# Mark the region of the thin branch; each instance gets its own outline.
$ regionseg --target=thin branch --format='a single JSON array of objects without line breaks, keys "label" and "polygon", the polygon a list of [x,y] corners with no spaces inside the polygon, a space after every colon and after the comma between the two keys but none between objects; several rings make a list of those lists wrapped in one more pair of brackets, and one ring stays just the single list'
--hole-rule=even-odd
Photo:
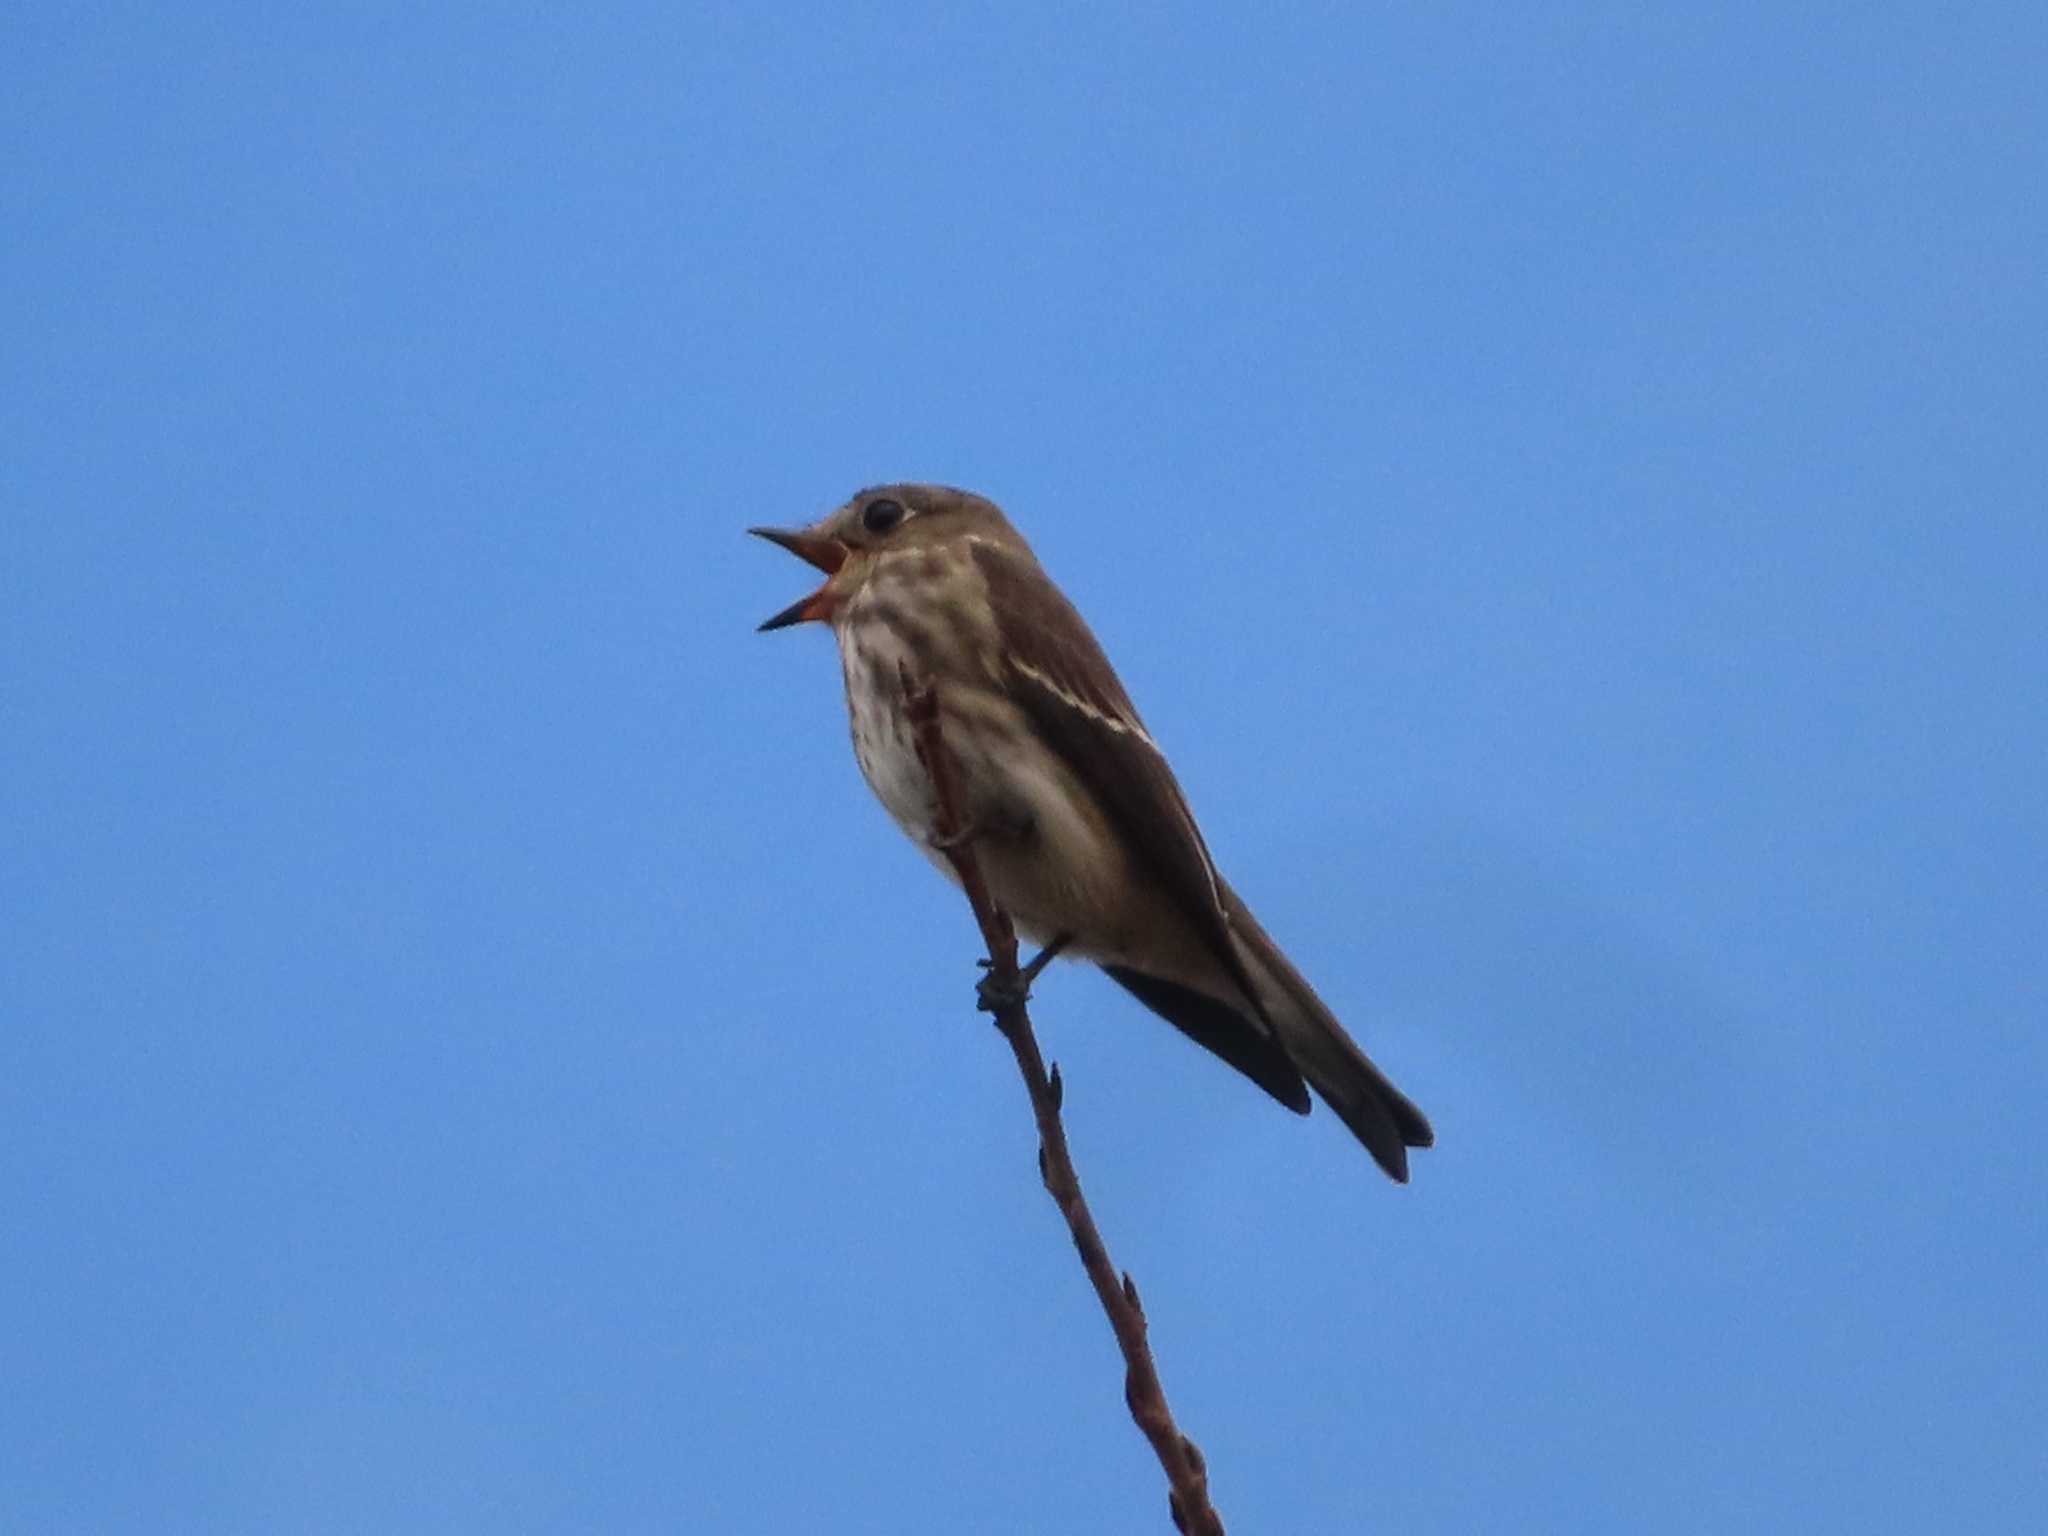
[{"label": "thin branch", "polygon": [[1196,1445],[1176,1427],[1149,1349],[1147,1324],[1134,1281],[1116,1270],[1084,1198],[1061,1121],[1062,1084],[1057,1067],[1047,1070],[1027,1014],[1028,978],[1019,970],[1017,940],[1009,916],[993,901],[975,855],[955,763],[943,740],[936,684],[915,681],[905,672],[901,678],[918,754],[932,782],[937,806],[936,840],[961,880],[988,949],[989,971],[981,995],[1013,1053],[1031,1100],[1040,1142],[1039,1165],[1044,1184],[1065,1219],[1087,1274],[1113,1329],[1126,1365],[1125,1399],[1134,1420],[1154,1450],[1169,1482],[1171,1518],[1183,1536],[1224,1536],[1223,1523],[1209,1500],[1205,1461]]}]

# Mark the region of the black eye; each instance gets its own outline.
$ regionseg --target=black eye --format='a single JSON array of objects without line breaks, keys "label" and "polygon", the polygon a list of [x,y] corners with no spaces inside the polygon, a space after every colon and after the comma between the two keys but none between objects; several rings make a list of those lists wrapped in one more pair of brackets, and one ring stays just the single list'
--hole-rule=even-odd
[{"label": "black eye", "polygon": [[899,501],[887,498],[879,498],[868,503],[863,511],[862,522],[865,529],[872,534],[884,534],[900,523],[905,515],[905,510]]}]

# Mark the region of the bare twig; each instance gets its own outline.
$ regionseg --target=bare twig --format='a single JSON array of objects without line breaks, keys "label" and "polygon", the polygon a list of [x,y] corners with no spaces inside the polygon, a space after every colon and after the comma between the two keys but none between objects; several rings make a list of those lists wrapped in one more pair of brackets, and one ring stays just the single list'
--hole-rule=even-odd
[{"label": "bare twig", "polygon": [[1040,1141],[1039,1167],[1046,1187],[1067,1222],[1075,1246],[1115,1334],[1126,1364],[1125,1398],[1132,1417],[1154,1450],[1170,1484],[1170,1509],[1176,1529],[1186,1536],[1223,1536],[1224,1526],[1209,1499],[1205,1461],[1195,1443],[1177,1429],[1149,1350],[1146,1321],[1133,1280],[1115,1269],[1082,1193],[1061,1121],[1062,1082],[1056,1067],[1047,1070],[1027,1014],[1028,983],[1018,965],[1017,939],[1009,917],[992,899],[977,861],[954,762],[943,741],[936,685],[913,680],[906,672],[901,679],[919,757],[933,783],[938,812],[936,841],[960,878],[989,951],[989,973],[982,994],[1015,1058],[1030,1097]]}]

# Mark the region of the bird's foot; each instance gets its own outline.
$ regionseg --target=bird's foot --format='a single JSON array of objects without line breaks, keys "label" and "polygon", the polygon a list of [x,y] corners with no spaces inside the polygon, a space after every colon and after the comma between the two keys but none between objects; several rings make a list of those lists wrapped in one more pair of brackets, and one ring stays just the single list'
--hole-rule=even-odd
[{"label": "bird's foot", "polygon": [[1029,1001],[1029,987],[1020,974],[1000,978],[994,973],[994,961],[983,957],[976,964],[985,972],[976,983],[977,1007],[982,1012],[996,1014]]},{"label": "bird's foot", "polygon": [[999,1013],[1008,1007],[1021,1006],[1029,1000],[1031,986],[1038,976],[1072,941],[1072,934],[1056,935],[1033,959],[1010,976],[1000,978],[995,974],[993,961],[985,958],[976,963],[987,973],[977,983],[978,1006],[981,1011]]}]

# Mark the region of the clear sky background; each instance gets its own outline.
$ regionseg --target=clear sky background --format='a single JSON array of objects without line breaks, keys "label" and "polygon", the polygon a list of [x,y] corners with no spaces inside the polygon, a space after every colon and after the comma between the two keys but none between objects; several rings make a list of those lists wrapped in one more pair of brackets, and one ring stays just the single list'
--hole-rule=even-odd
[{"label": "clear sky background", "polygon": [[972,1007],[974,928],[858,780],[827,636],[752,632],[808,575],[743,527],[815,518],[866,482],[933,478],[995,495],[1094,625],[1179,770],[1226,872],[1440,1131],[1398,1190],[1326,1114],[1293,1119],[1081,967],[1050,974],[1036,1009],[1098,1216],[1148,1301],[1165,1379],[1234,1532],[2039,1531],[2048,1521],[2048,1218],[2042,1125],[2048,1085],[2048,10],[1778,5],[923,9],[16,6],[0,45],[0,1529],[25,1532],[1164,1531],[1164,1485],[1123,1409],[1114,1349],[1034,1172],[1027,1110],[1004,1048]]}]

